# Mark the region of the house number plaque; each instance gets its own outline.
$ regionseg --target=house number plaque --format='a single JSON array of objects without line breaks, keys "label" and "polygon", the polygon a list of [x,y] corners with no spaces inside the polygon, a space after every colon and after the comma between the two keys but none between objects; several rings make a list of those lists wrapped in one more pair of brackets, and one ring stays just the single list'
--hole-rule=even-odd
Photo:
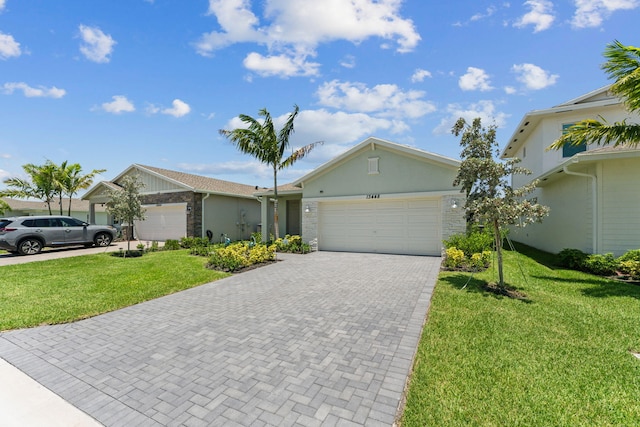
[{"label": "house number plaque", "polygon": [[366,197],[366,199],[378,199],[380,198],[380,194],[367,194]]}]

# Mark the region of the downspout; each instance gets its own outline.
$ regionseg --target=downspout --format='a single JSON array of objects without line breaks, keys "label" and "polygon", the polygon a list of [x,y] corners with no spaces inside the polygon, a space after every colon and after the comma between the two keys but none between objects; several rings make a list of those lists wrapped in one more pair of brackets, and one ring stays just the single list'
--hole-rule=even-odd
[{"label": "downspout", "polygon": [[[592,249],[593,253],[598,253],[598,249],[597,245],[598,241],[597,236],[598,229],[597,224],[598,224],[597,203],[597,176],[594,174],[590,174],[571,171],[568,169],[568,165],[563,166],[563,171],[568,175],[580,176],[584,177],[591,178],[592,188]],[[579,163],[575,159],[572,163]]]},{"label": "downspout", "polygon": [[212,194],[210,193],[206,193],[206,195],[202,198],[201,203],[202,203],[201,210],[201,237],[202,237],[206,236],[205,223],[205,200]]}]

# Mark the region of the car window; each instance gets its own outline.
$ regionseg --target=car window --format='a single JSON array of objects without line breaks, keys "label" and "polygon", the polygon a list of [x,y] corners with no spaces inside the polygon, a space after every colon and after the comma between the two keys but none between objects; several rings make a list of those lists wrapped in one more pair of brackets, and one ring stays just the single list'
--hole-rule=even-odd
[{"label": "car window", "polygon": [[77,219],[73,218],[59,218],[59,222],[60,220],[62,224],[62,226],[73,227],[84,226],[83,222]]},{"label": "car window", "polygon": [[0,229],[4,228],[10,224],[13,222],[10,220],[4,219],[0,219]]},{"label": "car window", "polygon": [[34,226],[37,227],[51,227],[50,222],[48,218],[41,218],[33,220],[35,224]]}]

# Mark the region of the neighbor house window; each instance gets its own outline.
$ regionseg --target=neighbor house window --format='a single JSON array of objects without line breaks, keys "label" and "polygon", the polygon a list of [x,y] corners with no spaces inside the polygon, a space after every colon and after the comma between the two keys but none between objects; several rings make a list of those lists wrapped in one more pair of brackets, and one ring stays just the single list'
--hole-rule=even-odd
[{"label": "neighbor house window", "polygon": [[[578,145],[573,145],[565,144],[562,149],[563,153],[563,158],[571,157],[576,154],[582,152],[586,151],[586,143]],[[574,125],[574,123],[562,124],[562,135],[566,134],[569,128]]]},{"label": "neighbor house window", "polygon": [[368,174],[379,174],[379,157],[375,157],[373,158],[368,158]]}]

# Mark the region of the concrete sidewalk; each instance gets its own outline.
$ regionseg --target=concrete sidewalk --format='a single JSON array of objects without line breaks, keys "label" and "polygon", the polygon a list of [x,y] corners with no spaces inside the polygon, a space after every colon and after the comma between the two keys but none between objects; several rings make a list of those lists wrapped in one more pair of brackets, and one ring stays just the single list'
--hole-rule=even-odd
[{"label": "concrete sidewalk", "polygon": [[[0,333],[0,357],[89,416],[83,421],[111,426],[216,425],[237,426],[296,425],[391,426],[395,421],[439,270],[440,258],[367,254],[319,252],[308,255],[282,255],[283,261],[158,299],[74,323]],[[84,415],[64,405],[52,404],[45,411],[61,408],[73,417]],[[2,380],[0,387],[7,389],[9,383]]]},{"label": "concrete sidewalk", "polygon": [[57,395],[41,385],[4,360],[0,358],[0,376],[2,385],[0,385],[0,425],[4,427],[81,427],[102,426],[99,422],[70,404]]}]

